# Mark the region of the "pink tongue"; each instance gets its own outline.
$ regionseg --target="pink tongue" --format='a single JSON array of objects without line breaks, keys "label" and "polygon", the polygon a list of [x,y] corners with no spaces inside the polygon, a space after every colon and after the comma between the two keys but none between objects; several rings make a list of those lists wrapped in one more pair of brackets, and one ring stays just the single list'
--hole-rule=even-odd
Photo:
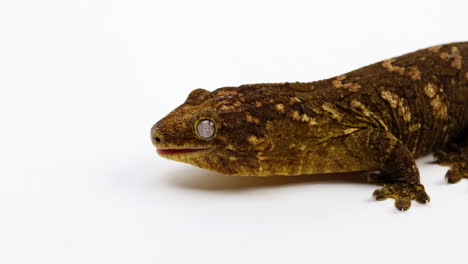
[{"label": "pink tongue", "polygon": [[187,153],[199,151],[204,149],[157,149],[157,152],[160,154],[172,154]]}]

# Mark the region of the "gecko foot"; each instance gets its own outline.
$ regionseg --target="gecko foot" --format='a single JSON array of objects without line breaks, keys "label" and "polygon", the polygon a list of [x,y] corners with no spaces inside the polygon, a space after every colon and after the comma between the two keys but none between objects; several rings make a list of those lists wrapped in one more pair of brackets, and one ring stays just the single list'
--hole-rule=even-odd
[{"label": "gecko foot", "polygon": [[389,184],[384,184],[382,188],[374,191],[373,195],[375,199],[380,201],[386,199],[391,198],[395,199],[395,207],[401,211],[405,211],[409,209],[411,205],[411,201],[414,200],[422,204],[428,203],[431,200],[425,191],[423,184],[412,184],[400,182],[397,182]]},{"label": "gecko foot", "polygon": [[462,178],[468,178],[468,147],[464,147],[452,146],[451,149],[443,151],[439,151],[434,154],[437,163],[441,165],[450,166],[450,169],[446,172],[445,178],[448,183],[455,183],[459,182]]}]

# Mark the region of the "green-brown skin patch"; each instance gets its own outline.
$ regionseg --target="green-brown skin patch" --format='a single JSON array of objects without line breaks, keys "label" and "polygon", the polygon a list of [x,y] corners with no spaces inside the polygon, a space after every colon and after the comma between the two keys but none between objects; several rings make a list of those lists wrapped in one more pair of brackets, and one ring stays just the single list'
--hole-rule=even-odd
[{"label": "green-brown skin patch", "polygon": [[[441,150],[465,137],[468,130],[468,43],[455,43],[432,47],[374,64],[337,77],[310,83],[265,83],[221,88],[211,92],[201,89],[194,90],[183,104],[153,126],[151,133],[153,143],[159,150],[188,149],[192,151],[174,154],[160,153],[163,157],[192,164],[199,167],[231,175],[255,176],[288,175],[381,170],[384,187],[375,193],[376,199],[394,198],[398,209],[407,210],[413,200],[423,203],[428,202],[429,198],[419,180],[419,174],[413,158],[435,151]],[[195,125],[201,119],[210,119],[216,126],[216,137],[206,140],[197,137]],[[465,173],[464,166],[458,165],[456,172],[457,178]]]}]

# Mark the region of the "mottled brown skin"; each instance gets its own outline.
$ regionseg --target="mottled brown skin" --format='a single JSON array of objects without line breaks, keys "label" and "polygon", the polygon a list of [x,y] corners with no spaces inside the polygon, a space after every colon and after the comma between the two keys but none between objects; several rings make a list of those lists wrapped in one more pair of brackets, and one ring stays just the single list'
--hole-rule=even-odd
[{"label": "mottled brown skin", "polygon": [[[420,180],[415,158],[432,152],[436,153],[437,162],[451,167],[446,176],[448,182],[456,182],[463,178],[468,178],[468,42],[431,47],[371,65],[334,78],[308,83],[255,84],[221,88],[211,92],[201,89],[194,90],[183,104],[153,126],[151,134],[154,145],[159,149],[204,148],[200,151],[175,154],[160,154],[166,158],[189,163],[199,167],[231,175],[261,176],[278,175],[294,175],[379,170],[381,174],[373,174],[374,181],[383,183],[383,187],[373,192],[377,200],[394,198],[396,207],[401,210],[408,210],[413,199],[422,204],[430,201]],[[199,119],[208,117],[217,123],[217,135],[211,140],[200,140],[195,134],[194,124]]]}]

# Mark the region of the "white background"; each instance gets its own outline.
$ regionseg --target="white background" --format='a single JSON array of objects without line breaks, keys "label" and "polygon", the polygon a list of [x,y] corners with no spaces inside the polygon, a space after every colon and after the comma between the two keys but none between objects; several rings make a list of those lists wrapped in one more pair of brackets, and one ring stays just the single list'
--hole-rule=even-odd
[{"label": "white background", "polygon": [[452,185],[445,184],[443,178],[447,168],[429,164],[431,156],[419,160],[422,179],[433,201],[426,206],[413,203],[409,212],[396,212],[392,201],[375,202],[370,195],[377,186],[366,183],[354,176],[259,178],[228,177],[157,157],[149,139],[149,128],[158,120],[184,101],[190,91],[201,87],[211,90],[219,87],[261,82],[310,81],[331,77],[380,60],[429,46],[447,42],[468,40],[468,1],[207,1],[113,1],[99,0],[77,1],[6,1],[0,4],[0,263],[380,263],[465,263],[468,258],[468,180]]}]

